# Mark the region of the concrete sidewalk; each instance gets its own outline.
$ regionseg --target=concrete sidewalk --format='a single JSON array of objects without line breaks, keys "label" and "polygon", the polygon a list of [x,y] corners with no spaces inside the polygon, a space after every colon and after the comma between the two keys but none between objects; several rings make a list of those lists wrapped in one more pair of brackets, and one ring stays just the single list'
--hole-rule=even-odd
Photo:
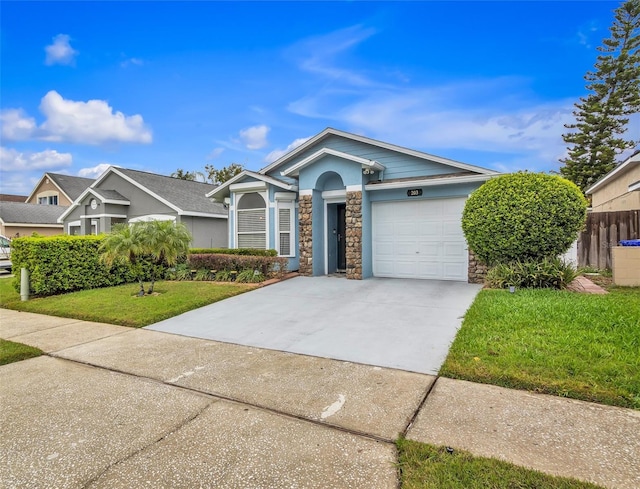
[{"label": "concrete sidewalk", "polygon": [[403,432],[411,439],[468,450],[474,454],[495,457],[557,475],[571,476],[613,488],[640,488],[640,412],[454,380],[397,370],[178,336],[165,333],[49,317],[0,309],[0,337],[45,349],[45,356],[0,367],[0,487],[224,487],[397,488],[395,439]]}]

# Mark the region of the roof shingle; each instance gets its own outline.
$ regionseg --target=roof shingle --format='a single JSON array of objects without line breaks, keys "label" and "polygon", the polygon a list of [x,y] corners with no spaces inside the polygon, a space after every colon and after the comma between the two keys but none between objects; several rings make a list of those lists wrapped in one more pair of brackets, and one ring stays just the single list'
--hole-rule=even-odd
[{"label": "roof shingle", "polygon": [[43,205],[13,202],[0,202],[0,219],[5,223],[43,224],[59,224],[57,220],[68,207],[51,205]]}]

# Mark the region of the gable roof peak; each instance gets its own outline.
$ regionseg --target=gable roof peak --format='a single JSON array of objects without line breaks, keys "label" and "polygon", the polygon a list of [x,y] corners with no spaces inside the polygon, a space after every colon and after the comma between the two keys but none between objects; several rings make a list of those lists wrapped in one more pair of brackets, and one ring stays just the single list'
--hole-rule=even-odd
[{"label": "gable roof peak", "polygon": [[318,144],[329,136],[333,135],[385,149],[415,157],[432,161],[457,168],[482,174],[493,175],[498,173],[496,171],[442,157],[381,141],[365,136],[347,132],[330,127],[327,127],[321,132],[259,171],[260,174],[265,174],[275,169],[296,157],[314,145]]}]

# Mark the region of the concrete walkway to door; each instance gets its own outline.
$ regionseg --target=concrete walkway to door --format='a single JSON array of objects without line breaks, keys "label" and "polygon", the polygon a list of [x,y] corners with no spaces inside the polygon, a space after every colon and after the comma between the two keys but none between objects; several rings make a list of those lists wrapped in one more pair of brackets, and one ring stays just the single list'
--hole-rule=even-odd
[{"label": "concrete walkway to door", "polygon": [[147,329],[193,337],[374,365],[430,374],[437,373],[461,324],[463,316],[482,286],[459,282],[376,278],[359,281],[325,276],[321,277],[297,277],[216,303],[149,326]]}]

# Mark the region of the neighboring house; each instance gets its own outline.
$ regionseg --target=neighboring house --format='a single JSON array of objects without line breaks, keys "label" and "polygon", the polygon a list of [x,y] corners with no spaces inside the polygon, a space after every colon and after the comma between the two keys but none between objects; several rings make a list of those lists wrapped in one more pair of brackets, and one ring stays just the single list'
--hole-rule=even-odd
[{"label": "neighboring house", "polygon": [[80,235],[108,233],[116,223],[130,223],[146,220],[171,220],[184,223],[192,234],[194,247],[227,247],[227,210],[225,204],[215,203],[205,195],[214,189],[214,185],[180,179],[124,168],[110,167],[74,200],[73,204],[59,217],[58,222],[64,224],[64,229],[67,234]]},{"label": "neighboring house", "polygon": [[0,234],[10,238],[30,236],[35,232],[44,236],[49,236],[63,233],[63,226],[57,220],[67,208],[62,206],[43,206],[21,202],[0,202]]},{"label": "neighboring house", "polygon": [[26,202],[32,204],[56,205],[63,206],[70,206],[76,198],[90,186],[94,181],[93,179],[46,172],[34,188],[30,195],[26,198]]},{"label": "neighboring house", "polygon": [[631,210],[640,210],[640,150],[633,155],[604,176],[593,185],[586,190],[586,194],[591,196],[592,201],[591,206],[592,212],[624,211]]},{"label": "neighboring house", "polygon": [[611,269],[613,265],[611,249],[618,245],[621,240],[636,239],[640,238],[640,150],[621,163],[586,190],[586,194],[591,197],[591,207],[588,213],[585,228],[578,237],[577,248],[578,265],[582,267],[588,266],[603,269]]},{"label": "neighboring house", "polygon": [[8,194],[0,194],[0,202],[18,202],[23,203],[27,200],[27,196]]},{"label": "neighboring house", "polygon": [[316,276],[344,272],[349,279],[360,279],[374,276],[468,281],[469,253],[461,227],[461,215],[468,195],[497,172],[333,129],[328,128],[258,172],[246,170],[207,194],[216,200],[229,203],[229,247],[275,248],[281,256],[289,258],[289,269]]}]

